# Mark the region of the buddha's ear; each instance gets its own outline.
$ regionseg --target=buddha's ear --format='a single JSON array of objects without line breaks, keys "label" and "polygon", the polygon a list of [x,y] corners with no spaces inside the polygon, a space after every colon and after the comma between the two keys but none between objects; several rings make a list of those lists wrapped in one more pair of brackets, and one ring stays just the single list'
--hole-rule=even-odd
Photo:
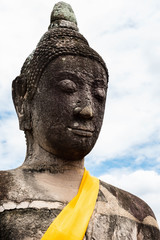
[{"label": "buddha's ear", "polygon": [[19,126],[21,130],[31,130],[31,118],[30,109],[30,105],[26,100],[26,91],[27,89],[26,82],[22,80],[20,76],[18,76],[14,81],[13,79],[12,86],[12,96],[14,104],[19,121]]}]

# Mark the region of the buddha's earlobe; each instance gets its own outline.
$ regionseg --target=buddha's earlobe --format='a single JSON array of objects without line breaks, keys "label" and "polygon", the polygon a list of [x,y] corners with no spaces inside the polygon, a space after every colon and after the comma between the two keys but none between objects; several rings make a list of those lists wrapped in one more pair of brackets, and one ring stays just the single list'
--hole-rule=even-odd
[{"label": "buddha's earlobe", "polygon": [[26,89],[26,84],[22,81],[21,77],[18,76],[12,83],[12,96],[14,104],[19,121],[19,128],[22,130],[31,130],[31,120],[30,107],[28,103],[25,99]]}]

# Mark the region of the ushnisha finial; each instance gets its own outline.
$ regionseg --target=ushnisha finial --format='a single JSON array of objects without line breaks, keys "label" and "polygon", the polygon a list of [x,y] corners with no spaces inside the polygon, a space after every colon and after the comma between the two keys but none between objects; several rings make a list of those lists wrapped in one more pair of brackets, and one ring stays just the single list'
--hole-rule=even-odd
[{"label": "ushnisha finial", "polygon": [[72,8],[70,5],[62,1],[55,4],[55,5],[51,14],[50,23],[49,29],[59,27],[70,28],[74,30],[78,31],[77,22],[76,17]]}]

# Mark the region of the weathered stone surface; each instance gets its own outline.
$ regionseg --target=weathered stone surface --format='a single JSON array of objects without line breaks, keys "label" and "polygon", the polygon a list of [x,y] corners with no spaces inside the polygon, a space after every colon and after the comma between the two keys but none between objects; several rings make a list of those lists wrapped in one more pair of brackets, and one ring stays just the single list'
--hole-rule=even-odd
[{"label": "weathered stone surface", "polygon": [[62,20],[62,19],[67,21],[74,22],[76,25],[77,23],[76,18],[74,13],[70,5],[64,2],[60,2],[56,4],[55,4],[54,8],[51,14],[51,22],[55,21],[56,20]]},{"label": "weathered stone surface", "polygon": [[[90,240],[127,240],[125,239],[134,240],[153,240],[151,239],[160,240],[160,235],[154,215],[151,209],[142,200],[131,194],[105,183],[101,182],[99,193],[96,205],[85,235],[85,239]],[[50,201],[40,200],[40,197],[33,196],[29,196],[32,189],[24,197],[23,202],[19,203],[16,202],[13,197],[14,187],[12,192],[8,192],[7,196],[8,200],[1,200],[1,205],[8,206],[0,214],[0,239],[15,240],[15,235],[19,240],[32,239],[37,240],[41,238],[51,223],[67,203],[63,202],[57,202],[50,198]],[[139,215],[133,211],[130,207],[132,204],[137,206],[137,210],[139,211]],[[121,205],[123,199],[125,204],[126,202],[125,208]],[[113,191],[117,196],[113,195]],[[145,209],[145,214],[143,210],[143,209]]]},{"label": "weathered stone surface", "polygon": [[[51,16],[51,24],[48,31],[44,35],[33,52],[26,60],[22,68],[21,73],[13,82],[13,98],[20,125],[20,129],[25,131],[27,146],[27,150],[25,162],[22,166],[14,170],[0,172],[0,239],[5,240],[37,240],[41,238],[54,219],[72,198],[77,194],[84,170],[84,158],[93,148],[97,139],[102,125],[108,82],[108,71],[103,60],[89,45],[87,41],[78,31],[72,8],[63,2],[57,4]],[[151,209],[142,200],[131,194],[103,182],[100,182],[100,187],[98,197],[95,208],[89,223],[84,239],[89,240],[160,240],[160,234],[155,217]]]}]

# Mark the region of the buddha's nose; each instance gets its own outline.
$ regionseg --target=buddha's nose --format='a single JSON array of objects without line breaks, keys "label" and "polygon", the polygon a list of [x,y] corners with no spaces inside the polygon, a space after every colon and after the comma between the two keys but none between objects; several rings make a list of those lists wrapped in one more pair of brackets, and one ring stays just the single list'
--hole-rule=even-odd
[{"label": "buddha's nose", "polygon": [[93,111],[91,106],[89,105],[90,106],[86,106],[83,108],[77,107],[74,109],[74,113],[79,115],[84,118],[88,119],[93,117]]}]

